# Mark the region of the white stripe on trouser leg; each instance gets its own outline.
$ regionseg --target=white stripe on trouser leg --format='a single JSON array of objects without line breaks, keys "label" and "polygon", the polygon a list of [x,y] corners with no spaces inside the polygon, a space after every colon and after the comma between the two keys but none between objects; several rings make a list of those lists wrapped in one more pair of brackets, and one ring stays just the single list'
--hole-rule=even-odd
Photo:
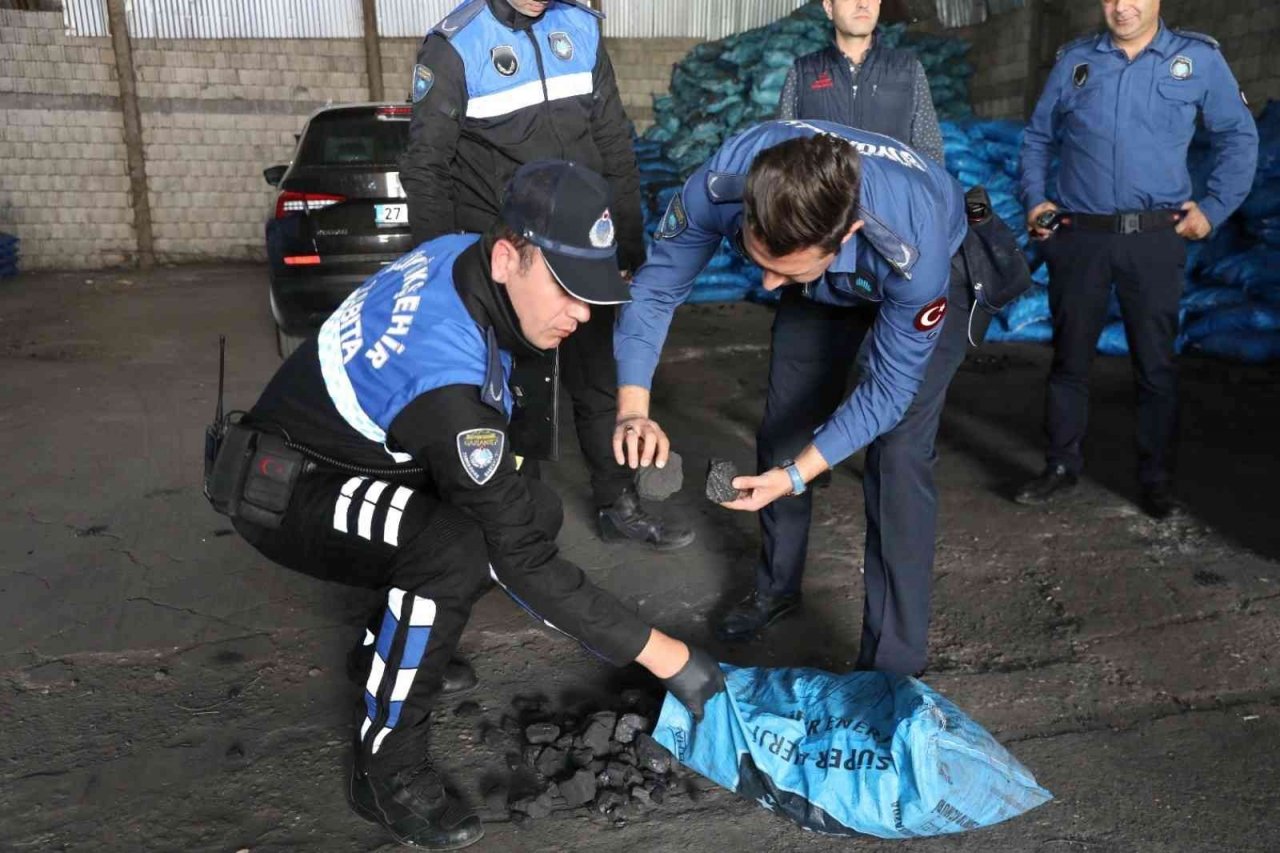
[{"label": "white stripe on trouser leg", "polygon": [[379,654],[375,653],[372,660],[369,674],[366,685],[366,689],[372,696],[377,697],[385,671],[386,665]]},{"label": "white stripe on trouser leg", "polygon": [[418,670],[416,669],[402,669],[397,673],[391,699],[392,702],[403,702],[407,699]]},{"label": "white stripe on trouser leg", "polygon": [[413,494],[412,490],[401,485],[393,495],[384,524],[384,543],[393,546],[398,546],[398,536],[404,508]]},{"label": "white stripe on trouser leg", "polygon": [[384,727],[379,732],[374,741],[372,748],[372,753],[377,753],[385,737],[390,733],[391,729]]},{"label": "white stripe on trouser leg", "polygon": [[343,486],[335,506],[333,526],[335,530],[344,533],[348,533],[348,519],[351,502],[351,497],[365,478],[361,477],[356,477],[348,480]]},{"label": "white stripe on trouser leg", "polygon": [[367,540],[372,540],[372,519],[379,499],[388,486],[385,482],[375,481],[369,487],[364,496],[364,503],[360,511],[358,519],[358,535]]}]

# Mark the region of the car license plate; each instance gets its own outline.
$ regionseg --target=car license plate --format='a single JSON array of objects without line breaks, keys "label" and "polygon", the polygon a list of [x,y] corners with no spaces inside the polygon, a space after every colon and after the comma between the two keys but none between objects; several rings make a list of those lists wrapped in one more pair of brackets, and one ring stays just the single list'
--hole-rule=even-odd
[{"label": "car license plate", "polygon": [[375,204],[375,224],[379,227],[389,227],[407,224],[407,204],[402,203],[398,204]]}]

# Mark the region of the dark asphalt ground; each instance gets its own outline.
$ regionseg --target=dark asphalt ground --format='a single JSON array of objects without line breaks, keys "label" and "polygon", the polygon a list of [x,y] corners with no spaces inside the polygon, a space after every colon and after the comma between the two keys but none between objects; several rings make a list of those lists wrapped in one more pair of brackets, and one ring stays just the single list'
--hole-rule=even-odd
[{"label": "dark asphalt ground", "polygon": [[[16,851],[389,851],[386,835],[349,812],[342,796],[352,688],[344,678],[344,659],[375,599],[268,565],[233,534],[199,494],[202,430],[214,407],[217,334],[230,337],[228,401],[247,407],[277,364],[261,267],[243,266],[119,273],[27,275],[0,283],[0,633],[0,849]],[[1015,506],[1006,496],[1040,465],[1040,417],[1047,349],[999,344],[981,349],[954,382],[939,441],[941,502],[930,683],[985,725],[1056,795],[1055,801],[1013,822],[963,836],[904,843],[816,837],[717,789],[679,797],[649,818],[610,830],[577,811],[562,811],[527,830],[495,821],[476,851],[826,850],[1093,853],[1100,851],[1273,851],[1280,848],[1280,671],[1280,505],[1273,486],[1280,474],[1280,368],[1243,368],[1189,357],[1181,365],[1186,406],[1178,492],[1188,511],[1169,522],[1153,523],[1133,509],[1132,383],[1124,360],[1098,361],[1086,482],[1072,497],[1045,511]],[[564,494],[568,519],[560,543],[596,579],[671,633],[705,644],[730,663],[847,668],[855,656],[861,608],[862,501],[857,456],[819,493],[803,615],[780,623],[767,642],[724,649],[711,641],[707,618],[750,584],[757,536],[754,520],[702,500],[697,475],[712,454],[750,466],[765,377],[768,310],[738,305],[682,309],[657,381],[656,410],[695,476],[664,510],[689,514],[700,537],[692,547],[668,556],[595,541],[588,523],[586,477],[572,444],[547,476]],[[565,704],[608,700],[620,686],[651,684],[634,668],[615,673],[534,624],[503,597],[492,593],[479,604],[462,643],[483,680],[473,699],[495,721],[514,695],[539,691]],[[454,702],[443,705],[434,749],[460,789],[474,797],[504,762],[477,738],[477,720],[451,714]]]}]

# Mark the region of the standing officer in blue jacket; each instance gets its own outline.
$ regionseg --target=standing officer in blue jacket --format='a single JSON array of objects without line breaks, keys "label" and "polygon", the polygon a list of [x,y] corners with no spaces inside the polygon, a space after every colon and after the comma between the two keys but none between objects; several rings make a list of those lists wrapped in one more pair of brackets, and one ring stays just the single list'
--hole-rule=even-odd
[{"label": "standing officer in blue jacket", "polygon": [[[761,512],[762,544],[754,591],[728,613],[718,629],[724,639],[748,639],[799,604],[811,512],[810,480],[868,446],[864,486],[867,526],[864,572],[866,592],[859,666],[909,675],[925,667],[937,503],[933,478],[934,442],[946,389],[965,353],[971,301],[961,276],[952,276],[952,260],[967,232],[963,190],[941,167],[892,138],[824,122],[791,121],[763,123],[732,138],[692,176],[669,204],[648,262],[638,273],[614,338],[619,374],[619,427],[614,436],[615,452],[634,467],[665,455],[665,435],[649,417],[649,389],[674,310],[691,292],[693,281],[726,236],[762,269],[766,289],[784,288],[773,327],[767,403],[756,442],[760,475],[736,478],[734,486],[749,493],[728,507]],[[845,380],[864,338],[870,335],[862,381],[846,399]]]},{"label": "standing officer in blue jacket", "polygon": [[[632,128],[622,107],[614,72],[599,29],[599,13],[574,0],[466,0],[434,27],[421,46],[412,79],[413,122],[400,169],[416,243],[459,230],[481,234],[498,217],[505,185],[520,164],[551,158],[577,162],[607,178],[613,193],[610,224],[617,234],[620,269],[632,274],[644,261],[645,253],[637,168],[631,142]],[[692,529],[648,512],[639,501],[631,472],[614,462],[610,447],[616,409],[616,373],[612,358],[613,307],[598,306],[593,319],[559,349],[554,364],[521,358],[516,388],[546,388],[546,376],[558,368],[570,397],[578,439],[590,474],[600,536],[606,541],[639,541],[662,551],[686,546],[695,538]],[[555,437],[516,448],[526,457],[555,458]],[[512,431],[520,432],[520,423],[546,421],[535,414],[534,395],[528,395]]]},{"label": "standing officer in blue jacket", "polygon": [[[446,792],[429,753],[430,714],[440,695],[442,679],[475,601],[495,582],[536,619],[580,641],[589,651],[618,666],[636,661],[656,675],[696,715],[723,683],[718,665],[705,654],[650,627],[629,607],[597,587],[555,548],[562,507],[548,487],[520,473],[508,439],[513,357],[552,351],[588,322],[595,306],[625,302],[629,291],[618,271],[607,185],[599,176],[573,163],[550,161],[526,165],[514,177],[500,219],[484,234],[448,235],[421,245],[356,289],[313,337],[284,362],[240,427],[255,431],[258,451],[230,482],[245,483],[231,512],[236,530],[268,559],[320,579],[387,591],[386,603],[366,640],[371,652],[356,721],[348,799],[358,815],[384,826],[402,845],[452,851],[482,838],[481,820]],[[265,453],[280,438],[288,447]]]},{"label": "standing officer in blue jacket", "polygon": [[[1082,469],[1088,405],[1088,374],[1114,281],[1135,369],[1138,407],[1137,443],[1141,509],[1157,520],[1175,510],[1172,482],[1177,415],[1175,344],[1188,240],[1202,240],[1229,217],[1248,195],[1256,167],[1258,140],[1255,122],[1216,41],[1202,34],[1169,29],[1160,18],[1160,0],[1101,0],[1108,32],[1086,36],[1063,46],[1025,134],[1022,155],[1022,190],[1030,229],[1042,242],[1050,271],[1049,297],[1054,329],[1054,355],[1048,379],[1045,420],[1049,443],[1045,470],[1016,494],[1018,503],[1042,504],[1075,486]],[[1203,197],[1193,200],[1186,155],[1199,115],[1212,136],[1216,160]],[[1049,171],[1055,152],[1062,158],[1055,199],[1050,198]],[[1060,211],[1060,226],[1052,231],[1040,217]]]}]

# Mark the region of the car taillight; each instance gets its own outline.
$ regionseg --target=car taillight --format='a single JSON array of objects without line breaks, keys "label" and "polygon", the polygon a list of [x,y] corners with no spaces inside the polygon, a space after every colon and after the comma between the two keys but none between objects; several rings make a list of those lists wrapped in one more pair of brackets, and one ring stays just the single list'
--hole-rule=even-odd
[{"label": "car taillight", "polygon": [[286,265],[291,266],[304,266],[319,265],[321,261],[320,255],[298,255],[296,256],[285,256],[283,260]]},{"label": "car taillight", "polygon": [[280,219],[290,214],[320,210],[347,200],[344,196],[329,194],[306,193],[291,191],[282,191],[278,197],[276,205],[275,218]]},{"label": "car taillight", "polygon": [[411,118],[413,109],[409,106],[393,106],[391,107],[381,107],[377,109],[375,114],[378,119],[383,120],[387,120]]}]

